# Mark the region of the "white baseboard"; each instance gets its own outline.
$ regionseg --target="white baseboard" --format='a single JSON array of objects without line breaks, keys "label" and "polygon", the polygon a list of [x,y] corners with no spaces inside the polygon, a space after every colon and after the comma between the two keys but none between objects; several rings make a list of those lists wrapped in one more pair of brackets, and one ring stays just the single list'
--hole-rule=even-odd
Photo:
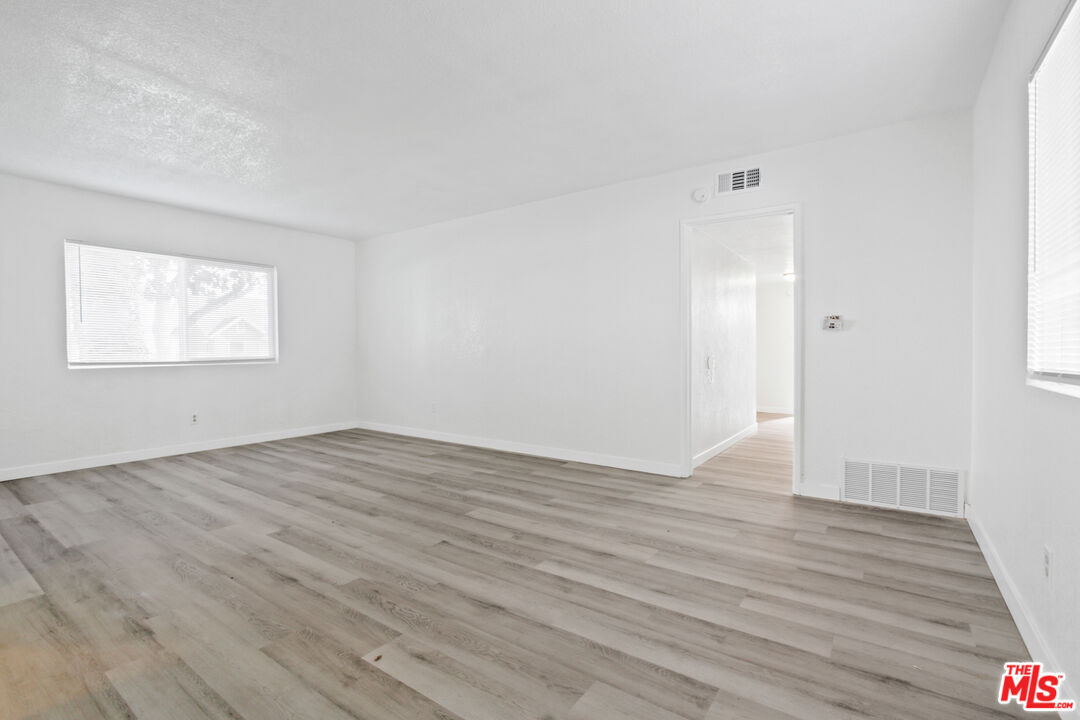
[{"label": "white baseboard", "polygon": [[692,465],[695,468],[719,454],[741,440],[753,434],[758,430],[756,422],[713,446],[693,456]]},{"label": "white baseboard", "polygon": [[792,408],[785,408],[770,406],[759,406],[755,409],[759,412],[774,414],[794,415],[794,412]]},{"label": "white baseboard", "polygon": [[837,485],[813,483],[804,483],[800,484],[796,494],[800,496],[816,498],[836,501],[840,501],[841,497],[840,492],[840,487]]},{"label": "white baseboard", "polygon": [[664,463],[629,457],[609,455],[481,437],[403,426],[394,425],[371,421],[360,421],[356,427],[375,431],[452,443],[540,457],[631,470],[648,473],[676,477],[686,477],[685,469],[676,463]]},{"label": "white baseboard", "polygon": [[0,468],[0,481],[71,471],[203,451],[350,429],[356,428],[355,420],[324,425],[296,428],[228,438],[210,439],[181,444],[60,460],[28,465]]},{"label": "white baseboard", "polygon": [[992,541],[979,520],[978,513],[975,506],[968,505],[966,518],[1024,642],[1033,661],[1044,663],[1047,672],[1067,672],[1060,695],[1064,699],[1080,700],[1074,689],[1075,677],[1059,664],[1054,653],[1046,641],[1046,637],[1040,629],[1016,585],[1004,565]]}]

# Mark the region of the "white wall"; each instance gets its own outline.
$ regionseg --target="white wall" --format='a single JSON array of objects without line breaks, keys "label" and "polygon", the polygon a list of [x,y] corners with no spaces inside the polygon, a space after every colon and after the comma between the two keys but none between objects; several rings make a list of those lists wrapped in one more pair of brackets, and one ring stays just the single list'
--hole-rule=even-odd
[{"label": "white wall", "polygon": [[[972,481],[969,496],[972,524],[1034,658],[1052,664],[1052,671],[1065,672],[1076,690],[1080,674],[1080,478],[1080,399],[1026,386],[1027,156],[1027,78],[1067,0],[1012,3],[974,110],[974,324]],[[1043,579],[1043,545],[1049,545],[1054,553],[1052,582]]]},{"label": "white wall", "polygon": [[755,270],[752,264],[726,248],[720,241],[698,232],[691,231],[691,419],[692,449],[695,466],[714,456],[738,437],[756,427],[755,408]]},{"label": "white wall", "polygon": [[[349,423],[355,419],[355,247],[352,242],[0,175],[0,437],[0,479],[110,462],[117,458],[143,457],[186,448],[230,444],[238,438],[271,436]],[[279,273],[280,360],[279,364],[68,370],[66,359],[63,239],[73,239],[144,249],[275,264]],[[199,424],[190,424],[191,413],[199,413]]]},{"label": "white wall", "polygon": [[760,276],[757,281],[756,306],[756,368],[756,398],[758,411],[791,414],[794,410],[794,331],[794,289],[792,283],[782,279],[766,282]]},{"label": "white wall", "polygon": [[[686,464],[684,370],[681,340],[679,221],[752,208],[800,202],[806,303],[804,492],[834,497],[843,455],[966,469],[970,454],[971,261],[970,114],[962,111],[826,141],[600,188],[365,241],[359,246],[359,415],[372,426],[597,460],[675,474]],[[760,165],[765,187],[696,205],[690,198],[692,188],[711,185],[716,171]],[[835,334],[818,330],[823,315],[845,314],[851,330]]]}]

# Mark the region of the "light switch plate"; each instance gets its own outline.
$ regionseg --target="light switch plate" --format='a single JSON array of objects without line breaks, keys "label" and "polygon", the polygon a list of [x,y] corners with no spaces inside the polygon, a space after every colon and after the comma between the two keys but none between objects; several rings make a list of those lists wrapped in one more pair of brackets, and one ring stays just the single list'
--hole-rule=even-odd
[{"label": "light switch plate", "polygon": [[841,315],[827,315],[823,322],[823,329],[828,330],[843,330],[843,320]]}]

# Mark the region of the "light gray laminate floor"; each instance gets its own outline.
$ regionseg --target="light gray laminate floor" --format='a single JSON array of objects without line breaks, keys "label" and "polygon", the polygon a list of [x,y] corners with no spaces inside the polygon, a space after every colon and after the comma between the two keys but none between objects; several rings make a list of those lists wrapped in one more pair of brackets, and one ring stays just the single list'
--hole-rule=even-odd
[{"label": "light gray laminate floor", "polygon": [[681,480],[366,432],[349,431],[0,483],[0,715],[4,718],[394,718],[645,720],[747,718],[990,718],[1004,713],[994,700],[1002,662],[1026,658],[1026,650],[965,522],[790,497],[791,419],[767,417],[759,432]]}]

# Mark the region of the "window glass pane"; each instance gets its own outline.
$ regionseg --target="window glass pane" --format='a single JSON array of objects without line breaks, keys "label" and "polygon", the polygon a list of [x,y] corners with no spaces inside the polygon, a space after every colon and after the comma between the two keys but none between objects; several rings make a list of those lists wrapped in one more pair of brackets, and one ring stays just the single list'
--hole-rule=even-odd
[{"label": "window glass pane", "polygon": [[270,355],[272,335],[269,325],[269,292],[267,272],[236,267],[208,264],[201,261],[188,261],[187,291],[188,333],[187,342],[189,359],[202,360],[221,358],[258,358]]},{"label": "window glass pane", "polygon": [[103,365],[268,360],[276,359],[275,296],[275,269],[262,266],[115,249],[70,242],[66,244],[66,271],[69,363],[76,365]]},{"label": "window glass pane", "polygon": [[1074,7],[1064,20],[1032,78],[1029,88],[1029,117],[1030,129],[1029,174],[1030,189],[1028,303],[1028,372],[1034,376],[1053,376],[1074,381],[1080,380],[1080,13]]}]

